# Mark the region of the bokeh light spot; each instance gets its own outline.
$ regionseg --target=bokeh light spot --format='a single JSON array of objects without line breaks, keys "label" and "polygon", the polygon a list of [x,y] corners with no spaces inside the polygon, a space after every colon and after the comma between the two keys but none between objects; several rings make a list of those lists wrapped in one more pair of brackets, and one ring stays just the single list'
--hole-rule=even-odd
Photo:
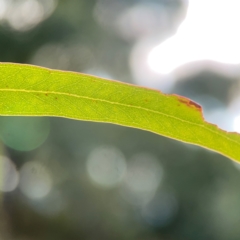
[{"label": "bokeh light spot", "polygon": [[133,156],[129,163],[125,179],[122,193],[124,198],[131,203],[135,205],[143,205],[149,202],[154,196],[156,191],[159,186],[163,176],[163,170],[157,158],[151,154],[145,153],[140,153]]},{"label": "bokeh light spot", "polygon": [[123,38],[127,40],[138,39],[153,35],[160,30],[164,31],[164,27],[166,26],[167,17],[166,10],[162,4],[155,2],[141,2],[134,5],[130,8],[128,8],[117,16],[117,22],[116,26],[118,30],[118,34]]},{"label": "bokeh light spot", "polygon": [[143,40],[137,42],[132,49],[130,57],[130,65],[134,79],[135,82],[139,85],[159,89],[164,92],[171,92],[175,82],[175,78],[173,76],[169,75],[162,75],[153,71],[152,70],[149,66],[148,62],[147,61],[148,55],[152,48],[155,43],[155,41],[147,40],[143,39]]},{"label": "bokeh light spot", "polygon": [[87,171],[89,176],[91,180],[99,186],[105,188],[112,188],[114,187],[121,182],[125,173],[126,169],[126,165],[125,158],[122,152],[118,149],[114,147],[111,147],[107,146],[105,147],[99,147],[93,150],[90,154],[87,161]]},{"label": "bokeh light spot", "polygon": [[36,199],[40,199],[44,197],[51,191],[52,187],[52,179],[49,172],[48,171],[41,163],[33,161],[25,163],[21,168],[20,171],[20,188],[23,194],[29,198],[34,200]]},{"label": "bokeh light spot", "polygon": [[21,117],[0,117],[0,137],[7,146],[20,151],[29,151],[34,149],[38,147],[45,141],[48,136],[50,128],[50,123],[48,118]]},{"label": "bokeh light spot", "polygon": [[5,192],[9,192],[14,190],[17,186],[19,182],[19,176],[18,171],[17,171],[15,166],[12,161],[8,158],[4,156],[0,156],[0,191]]},{"label": "bokeh light spot", "polygon": [[0,3],[0,20],[5,21],[9,27],[10,27],[16,31],[27,31],[35,27],[36,26],[45,19],[50,16],[55,9],[57,5],[57,0],[20,0],[16,1],[12,0],[1,0]]}]

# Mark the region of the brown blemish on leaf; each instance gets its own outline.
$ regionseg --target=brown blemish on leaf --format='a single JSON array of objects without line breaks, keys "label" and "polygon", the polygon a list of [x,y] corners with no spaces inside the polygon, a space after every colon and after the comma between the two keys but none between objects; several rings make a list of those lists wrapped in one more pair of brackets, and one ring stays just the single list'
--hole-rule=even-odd
[{"label": "brown blemish on leaf", "polygon": [[202,112],[202,107],[198,104],[191,100],[185,97],[177,95],[178,94],[173,94],[176,96],[177,96],[178,101],[185,104],[189,107],[193,107],[200,112]]}]

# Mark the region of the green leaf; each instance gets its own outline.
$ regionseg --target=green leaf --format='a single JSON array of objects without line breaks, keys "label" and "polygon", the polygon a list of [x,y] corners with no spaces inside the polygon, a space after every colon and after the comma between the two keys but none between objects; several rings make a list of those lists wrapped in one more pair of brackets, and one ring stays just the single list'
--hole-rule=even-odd
[{"label": "green leaf", "polygon": [[0,115],[7,116],[52,116],[63,117],[82,120],[112,123],[130,127],[137,128],[149,131],[171,138],[185,142],[201,146],[220,153],[236,161],[240,161],[240,135],[236,133],[229,133],[222,130],[215,126],[204,121],[201,107],[189,99],[175,95],[167,95],[155,90],[135,86],[128,84],[103,79],[93,76],[71,72],[66,72],[48,69],[34,66],[8,63],[0,63]]}]

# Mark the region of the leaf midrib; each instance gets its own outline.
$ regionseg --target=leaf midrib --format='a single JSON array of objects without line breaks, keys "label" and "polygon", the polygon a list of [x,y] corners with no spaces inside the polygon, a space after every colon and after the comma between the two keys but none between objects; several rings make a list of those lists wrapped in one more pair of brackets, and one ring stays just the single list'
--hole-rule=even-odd
[{"label": "leaf midrib", "polygon": [[18,92],[35,93],[50,94],[63,95],[72,97],[85,99],[103,102],[115,105],[118,105],[126,107],[144,110],[148,112],[150,112],[165,116],[166,117],[170,118],[186,123],[197,126],[201,128],[203,128],[209,131],[226,139],[230,141],[235,143],[240,146],[240,144],[239,142],[227,137],[227,136],[218,132],[216,132],[209,128],[204,125],[196,123],[179,118],[174,116],[157,111],[139,106],[131,105],[117,102],[105,100],[106,99],[90,98],[92,97],[83,96],[75,94],[63,92],[49,91],[34,90],[20,89],[0,89],[0,91],[5,92]]}]

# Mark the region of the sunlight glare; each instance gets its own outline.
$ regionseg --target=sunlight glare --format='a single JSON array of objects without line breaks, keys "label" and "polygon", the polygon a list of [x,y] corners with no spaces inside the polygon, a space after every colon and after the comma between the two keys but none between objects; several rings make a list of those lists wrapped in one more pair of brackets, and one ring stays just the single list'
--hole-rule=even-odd
[{"label": "sunlight glare", "polygon": [[239,15],[240,4],[240,0],[189,0],[188,12],[185,19],[180,26],[176,34],[151,50],[148,56],[148,64],[153,71],[163,74],[167,74],[173,71],[177,68],[187,63],[205,60],[210,60],[227,64],[240,64],[240,50],[239,46],[240,38],[240,33],[238,30],[238,24],[240,21],[240,13]]},{"label": "sunlight glare", "polygon": [[238,116],[234,119],[234,131],[235,131],[239,133],[240,133],[240,115]]}]

